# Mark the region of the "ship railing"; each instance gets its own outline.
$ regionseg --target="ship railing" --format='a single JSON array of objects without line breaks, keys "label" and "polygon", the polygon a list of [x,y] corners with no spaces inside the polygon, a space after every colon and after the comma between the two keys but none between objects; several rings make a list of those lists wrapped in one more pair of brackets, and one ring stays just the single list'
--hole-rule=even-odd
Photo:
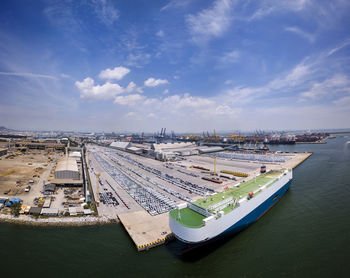
[{"label": "ship railing", "polygon": [[216,213],[227,207],[232,206],[232,211],[235,208],[238,201],[238,199],[235,199],[231,198],[233,199],[229,202],[224,204],[219,207],[216,208],[213,213],[218,214]]},{"label": "ship railing", "polygon": [[209,210],[214,210],[218,208],[218,207],[222,207],[224,204],[224,206],[229,203],[233,200],[233,197],[230,197],[216,204],[209,207]]},{"label": "ship railing", "polygon": [[193,210],[202,215],[208,217],[212,215],[210,212],[203,208],[193,203],[188,203],[188,208]]}]

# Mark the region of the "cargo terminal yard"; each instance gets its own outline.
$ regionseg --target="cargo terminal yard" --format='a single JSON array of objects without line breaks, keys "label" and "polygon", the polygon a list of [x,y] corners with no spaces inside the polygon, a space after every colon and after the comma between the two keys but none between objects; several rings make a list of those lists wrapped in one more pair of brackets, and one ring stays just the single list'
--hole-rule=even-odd
[{"label": "cargo terminal yard", "polygon": [[98,214],[118,217],[134,242],[138,250],[148,249],[164,242],[172,235],[168,223],[168,213],[178,204],[197,200],[215,192],[219,192],[237,185],[241,182],[249,180],[259,174],[262,164],[266,165],[267,170],[274,169],[293,168],[312,154],[308,153],[283,153],[277,152],[265,154],[256,154],[224,151],[199,155],[180,156],[168,161],[163,161],[108,147],[104,147],[91,144],[87,146],[87,159],[94,197],[98,202]]},{"label": "cargo terminal yard", "polygon": [[[169,212],[181,204],[198,200],[210,195],[234,188],[241,183],[255,178],[260,173],[262,166],[268,170],[294,168],[312,154],[272,151],[266,146],[254,144],[227,143],[219,142],[217,135],[207,136],[200,142],[184,140],[180,137],[170,139],[165,133],[165,128],[160,134],[148,137],[140,136],[125,137],[118,135],[110,139],[100,135],[68,136],[57,138],[41,139],[31,138],[27,136],[0,138],[0,219],[18,219],[32,223],[83,223],[91,221],[93,223],[105,223],[120,221],[140,252],[164,243],[173,237],[169,225]],[[13,214],[13,208],[20,205],[19,216]]]},{"label": "cargo terminal yard", "polygon": [[88,203],[86,198],[83,174],[83,167],[80,147],[70,147],[54,140],[47,142],[38,142],[20,139],[18,140],[13,140],[8,143],[1,142],[3,146],[7,146],[6,151],[0,158],[0,216],[8,218],[13,214],[21,219],[26,219],[31,221],[30,216],[36,219],[39,217],[58,217],[56,222],[68,222],[67,216],[89,215],[93,214]]}]

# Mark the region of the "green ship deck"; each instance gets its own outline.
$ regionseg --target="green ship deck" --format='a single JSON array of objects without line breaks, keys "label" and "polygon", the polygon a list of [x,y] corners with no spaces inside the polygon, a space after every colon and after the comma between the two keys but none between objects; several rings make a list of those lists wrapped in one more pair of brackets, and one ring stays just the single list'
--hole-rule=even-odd
[{"label": "green ship deck", "polygon": [[[263,186],[267,185],[267,187],[271,186],[276,180],[276,177],[282,173],[279,171],[271,171],[267,173],[262,174],[246,182],[239,183],[239,185],[216,194],[197,200],[193,204],[205,209],[210,213],[214,213],[215,209],[210,209],[211,207],[230,198],[239,199],[242,197],[246,196],[251,192],[253,192],[259,189],[259,186]],[[199,213],[187,207],[179,210],[177,209],[170,211],[169,215],[175,220],[182,225],[187,227],[196,228],[203,226],[203,221],[206,217]],[[220,209],[226,214],[230,212],[234,209],[232,204]],[[255,195],[259,193],[258,191]],[[236,204],[235,208],[238,206]]]}]

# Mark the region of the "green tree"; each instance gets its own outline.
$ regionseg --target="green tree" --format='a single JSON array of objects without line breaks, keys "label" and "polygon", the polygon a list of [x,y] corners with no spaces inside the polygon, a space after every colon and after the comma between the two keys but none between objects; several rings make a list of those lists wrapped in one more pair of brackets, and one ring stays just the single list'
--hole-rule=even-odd
[{"label": "green tree", "polygon": [[21,203],[16,203],[12,205],[11,208],[11,212],[14,216],[18,217],[21,209]]}]

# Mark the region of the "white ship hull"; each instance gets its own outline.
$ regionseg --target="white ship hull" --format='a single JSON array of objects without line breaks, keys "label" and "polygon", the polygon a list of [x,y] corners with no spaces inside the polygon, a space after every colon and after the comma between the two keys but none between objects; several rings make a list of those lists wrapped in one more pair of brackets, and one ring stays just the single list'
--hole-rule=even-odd
[{"label": "white ship hull", "polygon": [[216,239],[229,233],[233,233],[238,232],[257,220],[263,215],[282,197],[289,187],[292,179],[292,170],[283,173],[274,184],[269,187],[265,188],[258,194],[249,200],[246,199],[240,200],[240,206],[234,209],[230,212],[198,228],[185,227],[169,216],[170,227],[176,238],[181,241],[188,244],[201,244]]}]

